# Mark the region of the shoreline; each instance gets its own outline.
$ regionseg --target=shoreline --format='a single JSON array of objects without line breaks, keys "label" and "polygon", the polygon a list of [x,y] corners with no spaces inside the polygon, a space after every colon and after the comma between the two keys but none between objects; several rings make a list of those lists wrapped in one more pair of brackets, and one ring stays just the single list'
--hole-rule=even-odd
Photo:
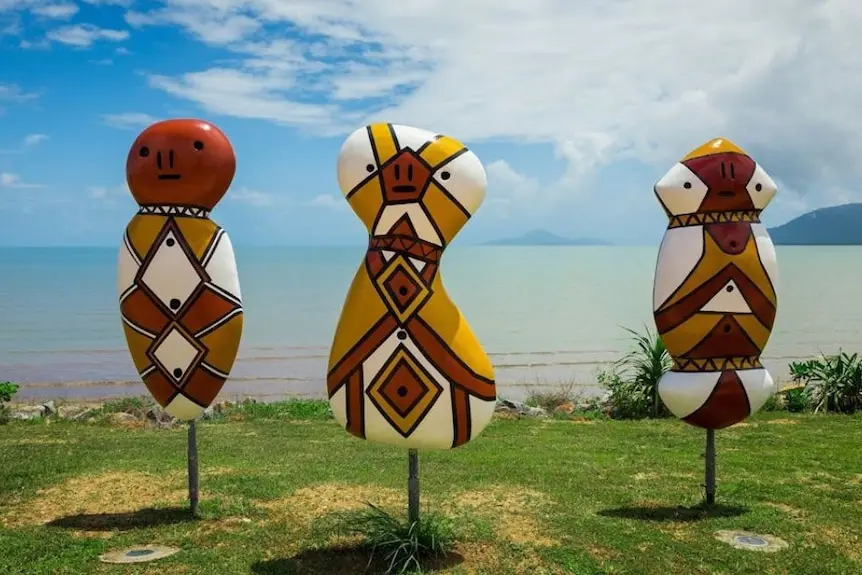
[{"label": "shoreline", "polygon": [[[84,380],[68,382],[50,382],[18,383],[19,388],[11,404],[28,404],[51,401],[80,404],[87,403],[103,403],[124,398],[150,396],[149,392],[141,381],[125,380]],[[214,401],[241,401],[247,397],[265,402],[292,399],[326,399],[324,379],[318,382],[304,381],[299,386],[295,380],[255,381],[238,381],[229,379]],[[562,379],[554,381],[537,380],[497,381],[498,396],[518,400],[524,399],[532,389],[541,388],[552,390],[571,387],[574,393],[585,398],[601,396],[606,389],[597,382],[582,382]]]}]

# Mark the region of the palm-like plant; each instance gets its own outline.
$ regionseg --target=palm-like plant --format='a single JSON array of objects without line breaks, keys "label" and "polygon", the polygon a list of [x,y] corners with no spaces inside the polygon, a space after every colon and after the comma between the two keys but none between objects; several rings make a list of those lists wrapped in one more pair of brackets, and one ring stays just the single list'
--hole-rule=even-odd
[{"label": "palm-like plant", "polygon": [[667,351],[660,336],[645,326],[642,334],[628,328],[623,327],[631,336],[632,347],[627,353],[613,364],[611,375],[604,376],[604,382],[610,389],[615,410],[620,417],[662,417],[670,414],[661,401],[657,388],[659,380],[672,366],[672,360]]},{"label": "palm-like plant", "polygon": [[792,363],[790,369],[792,380],[805,384],[805,390],[815,413],[820,411],[846,413],[853,413],[862,408],[862,358],[857,354],[848,354],[840,351],[837,355],[822,355],[815,359]]}]

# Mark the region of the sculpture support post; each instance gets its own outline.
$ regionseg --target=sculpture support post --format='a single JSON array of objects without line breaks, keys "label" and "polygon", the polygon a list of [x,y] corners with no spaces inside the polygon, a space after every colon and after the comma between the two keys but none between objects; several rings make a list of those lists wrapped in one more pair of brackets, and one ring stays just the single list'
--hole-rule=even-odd
[{"label": "sculpture support post", "polygon": [[706,504],[710,506],[715,504],[716,485],[715,464],[716,455],[715,450],[715,429],[706,429],[706,436],[705,471],[705,480]]},{"label": "sculpture support post", "polygon": [[199,477],[198,458],[196,436],[196,423],[193,419],[189,424],[188,431],[188,482],[190,507],[192,516],[196,516],[198,503],[199,491]]},{"label": "sculpture support post", "polygon": [[408,518],[410,526],[418,522],[419,518],[420,488],[419,483],[419,466],[418,451],[415,449],[408,449],[409,464],[408,487]]}]

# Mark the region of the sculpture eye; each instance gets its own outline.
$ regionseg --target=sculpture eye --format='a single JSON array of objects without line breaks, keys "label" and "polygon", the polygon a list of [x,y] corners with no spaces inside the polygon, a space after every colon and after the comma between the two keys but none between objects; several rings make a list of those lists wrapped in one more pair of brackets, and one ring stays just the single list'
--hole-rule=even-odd
[{"label": "sculpture eye", "polygon": [[763,209],[771,200],[777,192],[777,186],[771,178],[760,165],[756,165],[754,172],[746,187],[749,194],[756,209]]},{"label": "sculpture eye", "polygon": [[139,156],[143,158],[145,158],[149,156],[150,152],[149,148],[145,146],[144,146],[140,148],[139,152]]},{"label": "sculpture eye", "polygon": [[474,214],[484,199],[487,185],[487,177],[483,165],[474,152],[468,150],[446,163],[444,169],[435,173],[434,177],[440,187],[447,192],[452,199],[456,200],[467,213]]},{"label": "sculpture eye", "polygon": [[674,215],[692,213],[697,211],[707,192],[708,188],[698,176],[685,165],[677,162],[655,185],[653,190],[668,212]]},{"label": "sculpture eye", "polygon": [[361,128],[352,133],[345,141],[340,151],[337,161],[337,176],[340,189],[345,196],[365,181],[378,169],[372,145],[367,128]]},{"label": "sculpture eye", "polygon": [[197,151],[202,151],[204,148],[204,143],[200,141],[195,141],[193,144],[194,149]]}]

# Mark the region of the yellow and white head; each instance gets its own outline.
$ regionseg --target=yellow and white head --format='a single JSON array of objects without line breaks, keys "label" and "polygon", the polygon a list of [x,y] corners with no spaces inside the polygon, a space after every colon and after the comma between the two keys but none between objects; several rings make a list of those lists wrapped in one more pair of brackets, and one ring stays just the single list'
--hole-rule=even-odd
[{"label": "yellow and white head", "polygon": [[[485,171],[478,157],[458,140],[426,130],[395,124],[377,123],[355,130],[343,143],[337,162],[337,174],[339,187],[357,214],[370,230],[381,208],[396,204],[421,203],[430,218],[440,227],[452,230],[443,239],[448,242],[481,204],[486,194],[487,180]],[[453,217],[462,221],[455,230],[449,221]]]},{"label": "yellow and white head", "polygon": [[669,216],[698,213],[763,210],[776,194],[777,186],[768,174],[744,151],[726,138],[716,138],[692,151],[673,167],[655,184],[654,191]]}]

